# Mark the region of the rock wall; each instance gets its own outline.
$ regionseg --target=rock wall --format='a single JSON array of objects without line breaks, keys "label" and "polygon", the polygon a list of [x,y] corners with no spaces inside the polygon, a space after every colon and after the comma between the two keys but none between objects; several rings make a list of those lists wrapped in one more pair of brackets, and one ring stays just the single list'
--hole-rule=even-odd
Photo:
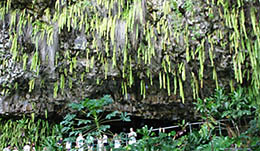
[{"label": "rock wall", "polygon": [[[257,75],[253,76],[260,61],[256,59],[256,68],[251,61],[256,58],[249,55],[255,52],[253,46],[251,52],[244,46],[248,40],[251,46],[257,34],[253,32],[253,28],[259,29],[258,20],[256,27],[248,14],[253,7],[256,13],[260,9],[259,1],[241,1],[241,5],[237,2],[210,1],[206,2],[201,0],[179,1],[147,0],[125,2],[127,1],[115,1],[108,10],[106,2],[92,1],[59,1],[55,2],[45,1],[23,1],[11,0],[11,6],[7,6],[8,1],[1,2],[1,7],[9,10],[1,16],[0,23],[0,87],[2,92],[0,98],[0,114],[5,115],[19,115],[34,112],[41,116],[47,111],[61,116],[70,111],[66,104],[73,102],[77,102],[87,97],[92,98],[97,98],[105,94],[110,94],[116,102],[106,110],[115,110],[126,111],[135,116],[140,116],[144,118],[176,120],[186,118],[193,119],[192,102],[199,97],[204,98],[212,94],[217,86],[229,89],[235,87],[237,83],[248,85],[253,78],[260,79]],[[76,18],[61,19],[67,10],[67,15],[71,12]],[[243,9],[245,17],[243,22],[240,15]],[[22,27],[19,23],[23,19],[27,20]],[[244,24],[247,35],[243,33],[242,24]],[[31,15],[31,19],[26,18],[22,16]],[[259,20],[259,12],[254,17]],[[238,29],[241,36],[236,35]],[[129,8],[123,4],[128,3]],[[238,59],[241,54],[242,61]],[[122,15],[117,15],[122,11]]]}]

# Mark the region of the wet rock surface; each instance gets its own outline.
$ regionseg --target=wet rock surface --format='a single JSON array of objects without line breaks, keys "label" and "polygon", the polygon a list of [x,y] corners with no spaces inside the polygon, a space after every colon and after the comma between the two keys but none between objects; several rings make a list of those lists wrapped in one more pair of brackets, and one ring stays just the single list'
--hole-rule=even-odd
[{"label": "wet rock surface", "polygon": [[[115,110],[126,111],[132,115],[148,119],[160,119],[177,120],[185,118],[191,119],[194,118],[194,114],[192,102],[194,101],[194,95],[191,83],[193,74],[199,76],[199,60],[186,63],[186,56],[183,50],[185,44],[184,35],[180,35],[181,40],[178,42],[172,38],[167,45],[173,49],[176,55],[173,55],[175,62],[183,62],[186,70],[186,79],[183,83],[183,88],[185,92],[185,103],[183,103],[177,90],[177,94],[171,93],[169,96],[166,89],[160,89],[159,78],[161,59],[165,57],[160,47],[156,48],[156,53],[158,57],[153,58],[149,67],[152,75],[153,85],[146,87],[146,97],[140,96],[140,81],[146,73],[144,71],[145,67],[136,63],[132,63],[133,73],[135,78],[135,82],[132,87],[128,89],[127,95],[122,95],[122,76],[123,64],[118,64],[117,68],[108,67],[107,75],[104,75],[104,67],[98,62],[94,62],[93,68],[85,73],[86,67],[88,64],[84,58],[85,53],[82,52],[87,48],[82,44],[93,38],[81,32],[73,30],[70,32],[56,33],[56,43],[45,48],[46,41],[40,41],[40,49],[45,51],[40,52],[41,62],[41,66],[38,67],[39,73],[34,72],[24,67],[23,62],[16,62],[12,60],[12,55],[8,52],[11,48],[8,31],[9,19],[0,23],[0,84],[1,90],[5,90],[0,97],[0,114],[4,116],[7,115],[20,115],[27,113],[35,112],[39,115],[44,115],[46,110],[51,113],[61,116],[70,111],[66,104],[73,102],[77,102],[85,98],[97,98],[109,93],[116,102],[105,109],[110,110]],[[195,17],[191,17],[190,11],[182,12],[183,20],[177,20],[173,17],[169,17],[168,22],[173,28],[177,24],[187,23],[192,29],[190,35],[193,39],[189,41],[190,48],[193,49],[201,42],[202,37],[206,37],[209,33],[213,33],[217,29],[222,29],[223,34],[227,31],[222,24],[218,15],[210,17],[205,2],[197,0],[197,4],[193,8]],[[218,86],[228,88],[231,80],[234,79],[232,67],[232,54],[220,47],[216,46],[213,51],[215,68],[218,75]],[[213,73],[208,50],[210,46],[209,41],[205,41],[205,59],[203,83],[199,88],[198,97],[209,97],[216,87],[215,82],[212,78]],[[64,90],[59,90],[56,97],[54,94],[54,89],[56,82],[60,80],[61,74],[65,74],[64,67],[68,67],[72,64],[66,60],[66,53],[70,54],[70,57],[77,57],[77,62],[74,69],[76,72],[68,73],[69,80],[65,80],[65,86]],[[118,20],[116,36],[117,48],[125,46],[125,39],[120,30],[124,30],[125,22]],[[157,10],[162,10],[162,1],[147,1],[147,11],[150,9],[158,13],[158,16],[163,15]],[[33,55],[30,51],[34,47],[30,39],[28,40],[26,36],[19,41],[23,42],[29,55],[28,60],[32,59]],[[155,46],[159,45],[161,39],[163,39],[163,35],[155,33],[158,39],[155,43]],[[51,2],[39,1],[39,5],[43,4],[47,7],[53,7]],[[34,89],[30,90],[30,85],[28,84],[32,78],[35,78]],[[228,41],[228,36],[221,39],[216,38],[216,41]],[[102,40],[98,40],[97,43],[102,50],[103,47]],[[30,2],[25,0],[20,2],[25,6]],[[181,9],[184,3],[180,1],[177,6]],[[46,61],[45,54],[49,54],[50,58]],[[59,60],[55,60],[55,54],[60,56]],[[117,55],[119,60],[123,61],[122,56]],[[39,8],[33,8],[40,12],[44,11]],[[30,61],[26,64],[29,68],[31,64]],[[136,53],[134,49],[128,53]],[[134,44],[137,42],[133,40],[130,43]],[[28,26],[28,31],[32,28]],[[57,66],[53,65],[57,62]],[[144,19],[151,17],[147,16]],[[97,37],[99,35],[92,35]]]}]

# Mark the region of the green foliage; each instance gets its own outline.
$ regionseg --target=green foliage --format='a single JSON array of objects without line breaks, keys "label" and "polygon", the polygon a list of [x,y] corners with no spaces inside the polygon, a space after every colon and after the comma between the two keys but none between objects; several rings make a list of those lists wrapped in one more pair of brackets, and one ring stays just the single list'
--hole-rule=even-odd
[{"label": "green foliage", "polygon": [[79,133],[83,133],[85,135],[91,135],[98,136],[108,131],[110,127],[111,126],[107,124],[115,121],[130,121],[130,119],[127,113],[121,113],[117,111],[112,112],[104,116],[105,111],[102,109],[107,105],[108,105],[114,102],[113,101],[109,95],[105,95],[105,96],[99,99],[89,99],[87,98],[79,103],[71,103],[69,106],[73,109],[79,111],[79,114],[67,114],[61,124],[63,127],[62,132],[65,133],[69,133],[69,137],[72,139],[76,137]]},{"label": "green foliage", "polygon": [[[190,132],[185,134],[183,133],[186,128],[185,122],[182,123],[182,130],[177,132],[163,133],[155,134],[150,127],[150,129],[146,126],[138,130],[138,132],[142,137],[135,145],[125,147],[129,150],[138,150],[142,151],[149,150],[182,151],[187,151],[191,150],[196,151],[208,151],[212,150],[216,151],[233,150],[233,149],[246,150],[250,149],[253,150],[259,150],[260,139],[259,138],[259,133],[258,118],[251,120],[249,126],[245,122],[247,129],[235,123],[244,118],[250,118],[251,115],[257,114],[255,111],[258,106],[254,106],[254,97],[250,95],[246,89],[242,88],[238,88],[236,91],[226,94],[223,89],[218,89],[213,96],[203,99],[205,100],[198,99],[198,103],[195,103],[195,108],[199,113],[204,122],[200,125],[198,129],[194,129]],[[240,135],[227,136],[222,134],[225,132],[225,127],[218,127],[222,124],[216,121],[227,118],[233,119],[234,125],[242,129]],[[227,129],[227,131],[233,131],[228,129]],[[224,130],[224,132],[220,132]]]},{"label": "green foliage", "polygon": [[159,136],[156,136],[155,132],[152,132],[152,128],[148,128],[147,126],[142,127],[144,128],[138,129],[138,133],[143,137],[141,139],[137,141],[137,143],[133,145],[129,145],[123,148],[126,150],[130,150],[132,151],[136,150],[141,151],[154,151],[158,150],[173,151],[179,151],[184,150],[181,146],[181,140],[174,140],[173,138],[176,134],[175,130],[170,133],[160,133]]},{"label": "green foliage", "polygon": [[200,99],[195,103],[196,109],[204,120],[209,119],[221,119],[226,118],[239,119],[244,116],[248,116],[253,115],[256,109],[256,107],[254,104],[254,99],[251,95],[250,97],[244,88],[239,87],[237,90],[228,94],[225,94],[224,89],[220,89],[216,90],[215,95],[211,97],[204,99],[205,100]]},{"label": "green foliage", "polygon": [[43,147],[44,143],[49,136],[55,136],[59,134],[57,130],[60,127],[57,125],[50,124],[47,120],[43,120],[39,119],[38,120],[34,120],[31,118],[22,117],[24,118],[17,120],[11,120],[5,121],[7,120],[1,120],[0,129],[1,133],[0,138],[0,149],[4,148],[9,144],[12,146],[17,146],[15,147],[22,148],[27,142],[35,143],[37,149],[41,150]]},{"label": "green foliage", "polygon": [[42,148],[45,148],[49,151],[53,150],[58,151],[64,151],[64,150],[63,146],[57,144],[58,140],[57,136],[55,135],[51,136],[46,137],[46,138],[43,142]]},{"label": "green foliage", "polygon": [[[193,128],[192,132],[187,132],[187,123],[184,121],[178,126],[182,129],[178,131],[172,131],[168,133],[155,133],[152,128],[145,126],[137,130],[137,134],[142,138],[138,139],[136,143],[132,145],[122,145],[119,150],[137,151],[154,151],[158,150],[171,151],[187,151],[191,150],[196,151],[208,151],[213,149],[217,151],[231,150],[235,148],[242,150],[260,150],[259,146],[260,142],[259,135],[260,130],[259,125],[259,119],[256,117],[249,122],[249,126],[245,122],[247,128],[241,129],[240,135],[226,136],[226,134],[222,133],[223,129],[219,130],[220,123],[216,121],[228,117],[238,122],[242,118],[247,118],[256,113],[256,107],[253,106],[252,96],[248,95],[246,89],[239,88],[236,91],[226,94],[223,89],[216,90],[215,94],[203,101],[200,99],[195,104],[195,108],[200,114],[204,122],[197,128]],[[104,133],[108,133],[110,127],[109,123],[115,121],[130,121],[129,117],[126,113],[122,113],[115,111],[107,114],[103,108],[113,102],[110,96],[106,95],[99,99],[86,99],[78,103],[71,103],[69,106],[78,113],[71,114],[67,114],[62,122],[58,125],[51,125],[47,122],[43,120],[35,120],[33,116],[30,118],[25,118],[15,121],[2,121],[0,127],[2,134],[0,137],[0,148],[5,147],[9,142],[13,146],[17,146],[20,148],[28,141],[36,143],[36,148],[41,151],[45,146],[47,150],[55,150],[60,151],[64,150],[63,146],[57,144],[58,138],[65,137],[64,141],[69,141],[73,142],[79,133],[83,133],[90,144],[90,136],[99,136]],[[120,133],[121,143],[125,143],[128,139],[126,133]],[[110,144],[111,148],[114,145]]]},{"label": "green foliage", "polygon": [[231,139],[227,137],[222,137],[214,136],[211,141],[207,144],[201,145],[196,148],[195,151],[208,151],[212,150],[213,147],[214,151],[223,151],[229,148],[230,148],[230,147],[233,143],[234,141]]}]

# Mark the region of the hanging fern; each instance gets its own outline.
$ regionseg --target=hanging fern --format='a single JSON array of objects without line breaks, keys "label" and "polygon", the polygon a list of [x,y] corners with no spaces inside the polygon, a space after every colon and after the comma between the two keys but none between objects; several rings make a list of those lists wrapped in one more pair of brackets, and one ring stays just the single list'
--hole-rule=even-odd
[{"label": "hanging fern", "polygon": [[[110,70],[117,69],[121,71],[120,75],[122,91],[125,96],[134,84],[141,87],[140,94],[144,97],[148,95],[146,89],[153,84],[154,79],[158,80],[160,89],[165,89],[168,95],[179,92],[179,97],[184,101],[185,97],[184,90],[189,84],[192,86],[194,98],[198,96],[199,90],[205,87],[205,75],[209,67],[217,89],[219,81],[217,70],[219,64],[216,57],[217,49],[221,49],[231,56],[235,81],[242,84],[246,82],[251,84],[252,88],[257,94],[260,86],[259,68],[260,64],[259,57],[260,30],[259,23],[258,6],[251,5],[247,8],[253,2],[244,0],[230,1],[221,0],[213,1],[185,1],[180,8],[177,1],[166,0],[159,6],[150,1],[140,0],[126,1],[122,0],[98,1],[85,0],[73,1],[57,0],[54,7],[49,6],[42,10],[37,10],[39,2],[33,1],[28,8],[21,9],[16,5],[15,0],[0,1],[0,21],[8,20],[12,59],[23,64],[24,71],[30,64],[30,70],[39,74],[41,68],[46,64],[39,57],[47,58],[47,54],[42,53],[41,50],[52,48],[55,56],[48,55],[49,61],[55,59],[54,67],[51,67],[52,72],[62,71],[62,74],[56,74],[60,76],[59,84],[55,82],[54,91],[54,97],[59,93],[58,88],[62,90],[67,87],[72,88],[74,78],[83,82],[86,78],[95,68],[99,68],[103,76],[96,79],[97,84],[101,84],[103,79],[109,79]],[[196,26],[195,20],[197,13],[193,7],[206,3],[208,7],[205,11],[206,19],[213,20],[219,18],[219,27],[209,32],[201,34]],[[85,39],[81,47],[87,50],[63,50],[62,44],[65,43],[60,38],[64,34],[72,37],[80,33]],[[146,72],[139,83],[135,78],[138,69]],[[76,74],[82,59],[84,60],[85,72]],[[21,40],[31,41],[33,46],[29,52]],[[198,73],[187,70],[189,64],[198,66]],[[30,93],[34,87],[34,80],[29,83]],[[43,46],[45,39],[47,44]],[[192,80],[186,80],[191,76]],[[27,34],[29,37],[24,38]]]}]

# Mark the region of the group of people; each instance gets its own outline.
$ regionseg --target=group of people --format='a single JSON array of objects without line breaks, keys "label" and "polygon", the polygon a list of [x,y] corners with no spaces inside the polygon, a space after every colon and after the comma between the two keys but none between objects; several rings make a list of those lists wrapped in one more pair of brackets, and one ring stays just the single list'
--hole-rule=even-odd
[{"label": "group of people", "polygon": [[[113,148],[120,148],[122,144],[121,140],[117,133],[114,134],[113,139],[113,145],[111,145],[109,144],[108,137],[106,134],[100,135],[101,136],[95,138],[91,136],[87,136],[85,139],[82,134],[83,133],[79,133],[78,137],[76,139],[76,144],[75,148],[79,149],[77,150],[79,151],[83,151],[87,148],[90,151],[94,150],[94,149],[98,151],[109,151],[109,147],[113,146]],[[137,135],[136,132],[134,132],[133,128],[130,128],[130,133],[128,133],[128,137],[129,139],[128,144],[131,145],[135,144]],[[73,142],[67,141],[66,142],[64,145],[64,146],[67,151],[70,151],[72,148],[72,143]],[[58,142],[59,145],[62,145],[63,143],[62,137]]]},{"label": "group of people", "polygon": [[[128,144],[131,145],[132,145],[136,143],[136,139],[137,135],[136,132],[134,132],[133,128],[130,128],[130,133],[128,133],[128,139],[129,137]],[[121,143],[120,136],[119,138],[117,133],[116,132],[113,138],[114,138],[114,148],[120,148],[121,147]]]},{"label": "group of people", "polygon": [[[84,151],[84,146],[86,142],[88,145],[88,150],[91,150],[93,147],[94,142],[94,138],[92,136],[88,136],[87,140],[83,137],[82,133],[79,133],[78,137],[76,139],[76,144],[75,148],[79,150],[77,151]],[[65,145],[65,149],[68,151],[70,151],[72,148],[72,142],[68,141],[67,140],[65,144],[63,144],[63,140],[61,137],[57,143],[57,145],[63,146],[64,145]],[[105,140],[107,137],[104,133],[103,138],[103,142],[105,142]],[[98,143],[100,143],[99,140],[101,139],[98,139]]]},{"label": "group of people", "polygon": [[[36,151],[35,146],[35,145],[33,142],[31,145],[29,141],[28,144],[27,142],[23,148],[23,151]],[[5,151],[18,151],[18,148],[14,146],[13,148],[11,145],[8,145],[7,147],[2,150]]]},{"label": "group of people", "polygon": [[13,147],[10,145],[7,146],[7,147],[2,150],[5,151],[18,151],[17,147]]},{"label": "group of people", "polygon": [[[109,144],[108,136],[106,134],[100,135],[101,136],[95,138],[92,136],[87,136],[85,139],[82,134],[83,133],[79,133],[78,137],[76,139],[76,144],[75,148],[79,151],[85,151],[86,149],[90,151],[93,151],[95,148],[95,151],[109,151],[110,149],[110,147],[115,148],[119,148],[121,147],[123,143],[121,139],[118,135],[119,134],[115,133],[112,139],[113,141]],[[130,131],[127,136],[128,136],[128,140],[126,144],[132,145],[136,143],[136,139],[137,135],[133,128],[130,128]],[[71,151],[72,149],[72,142],[68,141],[64,142],[63,139],[64,138],[59,138],[57,145],[65,148],[67,151]],[[32,144],[28,142],[23,148],[23,151],[35,151],[35,146],[33,142]],[[18,151],[17,147],[13,147],[10,145],[9,145],[2,151]],[[46,150],[46,148],[43,149]]]}]

